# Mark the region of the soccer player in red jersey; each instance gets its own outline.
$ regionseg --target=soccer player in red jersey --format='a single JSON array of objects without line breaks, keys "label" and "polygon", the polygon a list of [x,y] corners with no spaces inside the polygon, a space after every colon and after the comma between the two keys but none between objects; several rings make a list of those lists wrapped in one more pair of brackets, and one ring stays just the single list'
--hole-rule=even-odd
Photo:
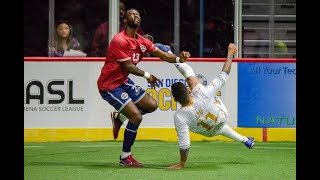
[{"label": "soccer player in red jersey", "polygon": [[132,81],[128,76],[130,74],[143,77],[150,83],[152,88],[155,88],[160,80],[153,75],[140,69],[136,66],[142,59],[147,52],[170,63],[181,63],[186,61],[190,56],[189,52],[182,51],[178,57],[174,55],[163,51],[159,49],[150,41],[137,33],[141,20],[139,12],[135,9],[130,9],[126,11],[124,22],[126,28],[114,36],[109,45],[104,66],[102,67],[100,75],[97,82],[98,89],[103,99],[107,101],[111,105],[119,112],[118,117],[114,117],[112,112],[113,134],[114,138],[117,138],[120,127],[122,123],[119,118],[120,115],[125,116],[129,121],[125,129],[122,153],[120,157],[120,166],[139,167],[143,167],[143,164],[134,159],[131,153],[131,148],[135,140],[138,128],[142,120],[142,115],[148,113],[155,111],[158,107],[157,102],[143,89]]}]

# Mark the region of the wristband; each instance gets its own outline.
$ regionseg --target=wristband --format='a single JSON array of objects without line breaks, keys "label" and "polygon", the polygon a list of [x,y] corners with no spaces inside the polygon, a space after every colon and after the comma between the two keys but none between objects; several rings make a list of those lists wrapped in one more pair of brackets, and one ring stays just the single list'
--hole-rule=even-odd
[{"label": "wristband", "polygon": [[144,78],[149,79],[150,75],[151,74],[145,71],[144,74]]},{"label": "wristband", "polygon": [[180,57],[176,57],[176,63],[180,63]]}]

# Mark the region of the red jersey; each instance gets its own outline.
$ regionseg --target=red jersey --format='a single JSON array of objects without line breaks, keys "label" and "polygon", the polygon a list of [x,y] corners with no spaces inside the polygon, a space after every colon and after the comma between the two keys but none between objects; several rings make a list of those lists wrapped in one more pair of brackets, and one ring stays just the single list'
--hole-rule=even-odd
[{"label": "red jersey", "polygon": [[145,53],[153,51],[157,49],[157,48],[151,41],[136,33],[137,39],[132,38],[127,34],[125,30],[124,30],[114,36],[109,45],[108,51],[104,65],[101,70],[101,73],[99,77],[97,82],[99,91],[108,91],[112,90],[116,88],[122,84],[127,82],[129,73],[125,69],[120,63],[126,61],[130,60],[135,65],[139,63],[142,59]]},{"label": "red jersey", "polygon": [[[104,22],[106,23],[101,24],[96,31],[92,41],[91,52],[91,56],[98,57],[105,57],[107,52],[109,36],[109,22]],[[137,31],[138,34],[143,35],[144,35],[144,33],[140,26]],[[120,24],[120,31],[124,30],[125,28],[125,26],[123,22],[121,23]]]}]

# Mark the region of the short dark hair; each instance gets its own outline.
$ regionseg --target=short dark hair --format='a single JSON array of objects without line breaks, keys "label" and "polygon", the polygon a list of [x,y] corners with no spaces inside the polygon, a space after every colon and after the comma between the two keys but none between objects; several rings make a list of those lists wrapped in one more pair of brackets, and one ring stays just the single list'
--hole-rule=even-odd
[{"label": "short dark hair", "polygon": [[126,9],[124,17],[127,18],[127,16],[129,12],[129,11],[136,10],[138,13],[139,11],[138,10],[134,8],[131,8],[127,10]]},{"label": "short dark hair", "polygon": [[181,82],[176,82],[171,85],[171,89],[172,95],[176,101],[177,101],[182,105],[184,105],[188,103],[189,97],[189,93],[187,87]]}]

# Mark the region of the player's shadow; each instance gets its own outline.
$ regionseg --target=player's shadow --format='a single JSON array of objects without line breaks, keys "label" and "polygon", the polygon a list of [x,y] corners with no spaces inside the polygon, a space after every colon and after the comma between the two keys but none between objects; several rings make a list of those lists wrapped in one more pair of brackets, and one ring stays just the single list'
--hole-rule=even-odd
[{"label": "player's shadow", "polygon": [[[70,161],[36,161],[34,162],[25,162],[24,165],[27,166],[79,166],[84,167],[90,169],[102,169],[106,168],[111,169],[115,169],[128,168],[119,166],[119,163],[100,162],[90,162],[82,161],[84,162]],[[165,169],[170,165],[158,165],[144,164],[144,167],[142,168],[159,169]]]},{"label": "player's shadow", "polygon": [[252,164],[251,162],[237,161],[229,161],[221,162],[203,161],[190,161],[186,167],[185,168],[186,171],[199,171],[197,170],[206,171],[206,170],[210,171],[220,169],[225,167],[222,166],[228,165],[226,166],[235,165]]},{"label": "player's shadow", "polygon": [[38,161],[34,162],[25,162],[24,165],[27,166],[79,166],[89,168],[118,168],[119,165],[115,163],[101,162],[88,162],[82,161],[84,162],[70,161]]},{"label": "player's shadow", "polygon": [[[114,169],[114,170],[118,169],[129,168],[130,167],[120,167],[118,163],[102,162],[89,162],[85,161],[81,162],[73,161],[36,161],[34,162],[25,162],[24,165],[27,166],[75,166],[84,167],[90,169]],[[187,171],[189,170],[193,171],[202,170],[213,170],[221,168],[225,165],[236,165],[249,164],[253,164],[248,162],[232,161],[221,162],[217,163],[208,161],[203,161],[199,162],[188,162],[188,165],[183,169]],[[169,166],[173,164],[144,164],[143,168],[170,170],[166,168]]]},{"label": "player's shadow", "polygon": [[89,150],[91,151],[87,151],[73,152],[75,151],[69,152],[71,151],[67,152],[60,152],[50,153],[44,154],[46,153],[40,154],[30,155],[26,155],[23,157],[32,157],[47,156],[58,155],[58,154],[62,155],[61,154],[65,155],[68,154],[77,154],[86,153],[93,152],[104,151],[102,150]]},{"label": "player's shadow", "polygon": [[161,164],[145,164],[144,162],[144,167],[143,168],[158,169],[165,169],[171,165],[172,164],[165,164],[167,165]]}]

